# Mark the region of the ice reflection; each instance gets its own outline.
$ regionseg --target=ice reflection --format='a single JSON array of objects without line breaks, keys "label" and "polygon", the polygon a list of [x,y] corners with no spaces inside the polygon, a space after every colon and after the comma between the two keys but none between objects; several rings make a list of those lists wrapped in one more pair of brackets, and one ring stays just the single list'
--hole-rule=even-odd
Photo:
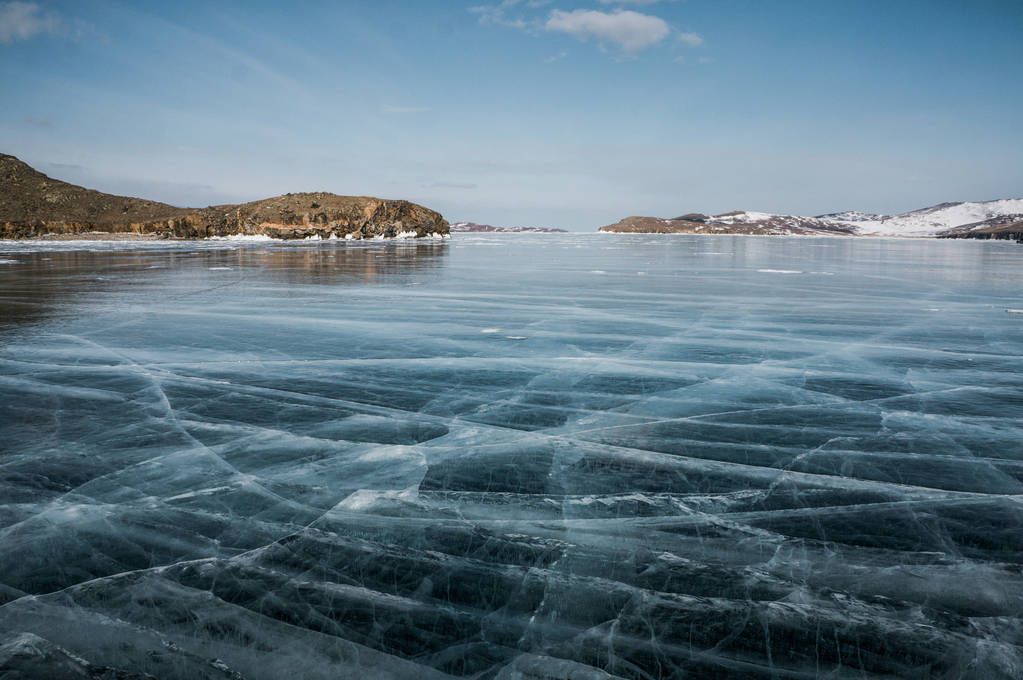
[{"label": "ice reflection", "polygon": [[158,291],[161,296],[201,292],[204,286],[219,286],[242,278],[274,284],[317,285],[366,285],[395,282],[402,278],[420,279],[419,283],[434,281],[448,254],[448,244],[444,240],[369,244],[244,244],[229,248],[215,242],[192,245],[177,243],[144,242],[144,250],[124,250],[132,245],[97,242],[82,244],[6,242],[6,250],[0,246],[0,329],[61,314],[75,314],[74,305],[106,298],[131,303],[129,292]]}]

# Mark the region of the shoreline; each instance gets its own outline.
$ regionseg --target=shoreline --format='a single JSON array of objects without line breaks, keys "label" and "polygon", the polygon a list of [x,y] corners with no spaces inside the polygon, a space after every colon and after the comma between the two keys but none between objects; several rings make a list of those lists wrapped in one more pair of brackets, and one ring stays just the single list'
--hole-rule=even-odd
[{"label": "shoreline", "polygon": [[198,243],[223,241],[228,242],[303,242],[333,241],[350,242],[393,241],[431,241],[449,239],[450,235],[435,232],[424,236],[410,236],[400,234],[392,237],[378,236],[358,239],[350,238],[323,238],[318,236],[292,239],[276,238],[262,234],[254,235],[244,234],[198,238],[191,238],[168,236],[157,234],[141,234],[133,232],[100,232],[96,231],[73,234],[48,234],[27,238],[0,239],[0,242],[22,243],[95,241],[100,242],[166,242],[183,243],[194,242]]}]

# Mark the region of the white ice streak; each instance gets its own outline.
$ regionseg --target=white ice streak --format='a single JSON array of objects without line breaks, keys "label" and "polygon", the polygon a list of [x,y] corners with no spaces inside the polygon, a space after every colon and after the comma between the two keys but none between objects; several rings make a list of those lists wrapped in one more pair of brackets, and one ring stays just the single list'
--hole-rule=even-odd
[{"label": "white ice streak", "polygon": [[214,236],[208,237],[204,240],[213,241],[231,241],[254,242],[267,242],[277,240],[265,234],[231,234],[233,235],[221,236]]}]

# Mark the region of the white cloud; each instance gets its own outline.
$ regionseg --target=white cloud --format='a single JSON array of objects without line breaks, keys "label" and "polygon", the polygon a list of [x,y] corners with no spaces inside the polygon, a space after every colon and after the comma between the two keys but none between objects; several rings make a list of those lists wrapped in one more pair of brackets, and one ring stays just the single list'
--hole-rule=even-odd
[{"label": "white cloud", "polygon": [[625,4],[633,4],[642,5],[655,4],[661,0],[598,0],[602,4],[614,4],[618,5]]},{"label": "white cloud", "polygon": [[671,33],[671,29],[665,21],[657,17],[628,10],[619,10],[609,13],[593,10],[576,9],[570,12],[553,9],[544,27],[549,31],[566,33],[582,41],[592,38],[601,41],[614,43],[627,53],[639,52],[660,42]]},{"label": "white cloud", "polygon": [[565,58],[568,54],[568,50],[561,50],[561,51],[544,59],[544,63],[552,63],[561,59]]},{"label": "white cloud", "polygon": [[55,13],[43,13],[40,7],[34,3],[14,2],[0,3],[0,44],[5,44],[17,40],[27,40],[44,33],[52,34],[57,32],[61,22]]},{"label": "white cloud", "polygon": [[432,110],[430,107],[413,107],[405,106],[383,105],[381,109],[383,113],[394,114],[407,114],[428,112]]},{"label": "white cloud", "polygon": [[689,47],[694,48],[699,47],[704,44],[704,39],[699,34],[691,32],[684,32],[677,35],[677,39]]}]

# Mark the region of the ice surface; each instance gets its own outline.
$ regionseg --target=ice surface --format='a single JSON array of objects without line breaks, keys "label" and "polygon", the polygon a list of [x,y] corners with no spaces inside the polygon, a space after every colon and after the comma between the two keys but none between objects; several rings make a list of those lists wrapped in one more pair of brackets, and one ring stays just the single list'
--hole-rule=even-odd
[{"label": "ice surface", "polygon": [[1023,324],[1019,315],[1023,249],[1009,242],[616,235],[463,235],[447,240],[385,242],[1,243],[0,298],[0,674],[5,677],[204,678],[1020,678],[1023,663]]}]

